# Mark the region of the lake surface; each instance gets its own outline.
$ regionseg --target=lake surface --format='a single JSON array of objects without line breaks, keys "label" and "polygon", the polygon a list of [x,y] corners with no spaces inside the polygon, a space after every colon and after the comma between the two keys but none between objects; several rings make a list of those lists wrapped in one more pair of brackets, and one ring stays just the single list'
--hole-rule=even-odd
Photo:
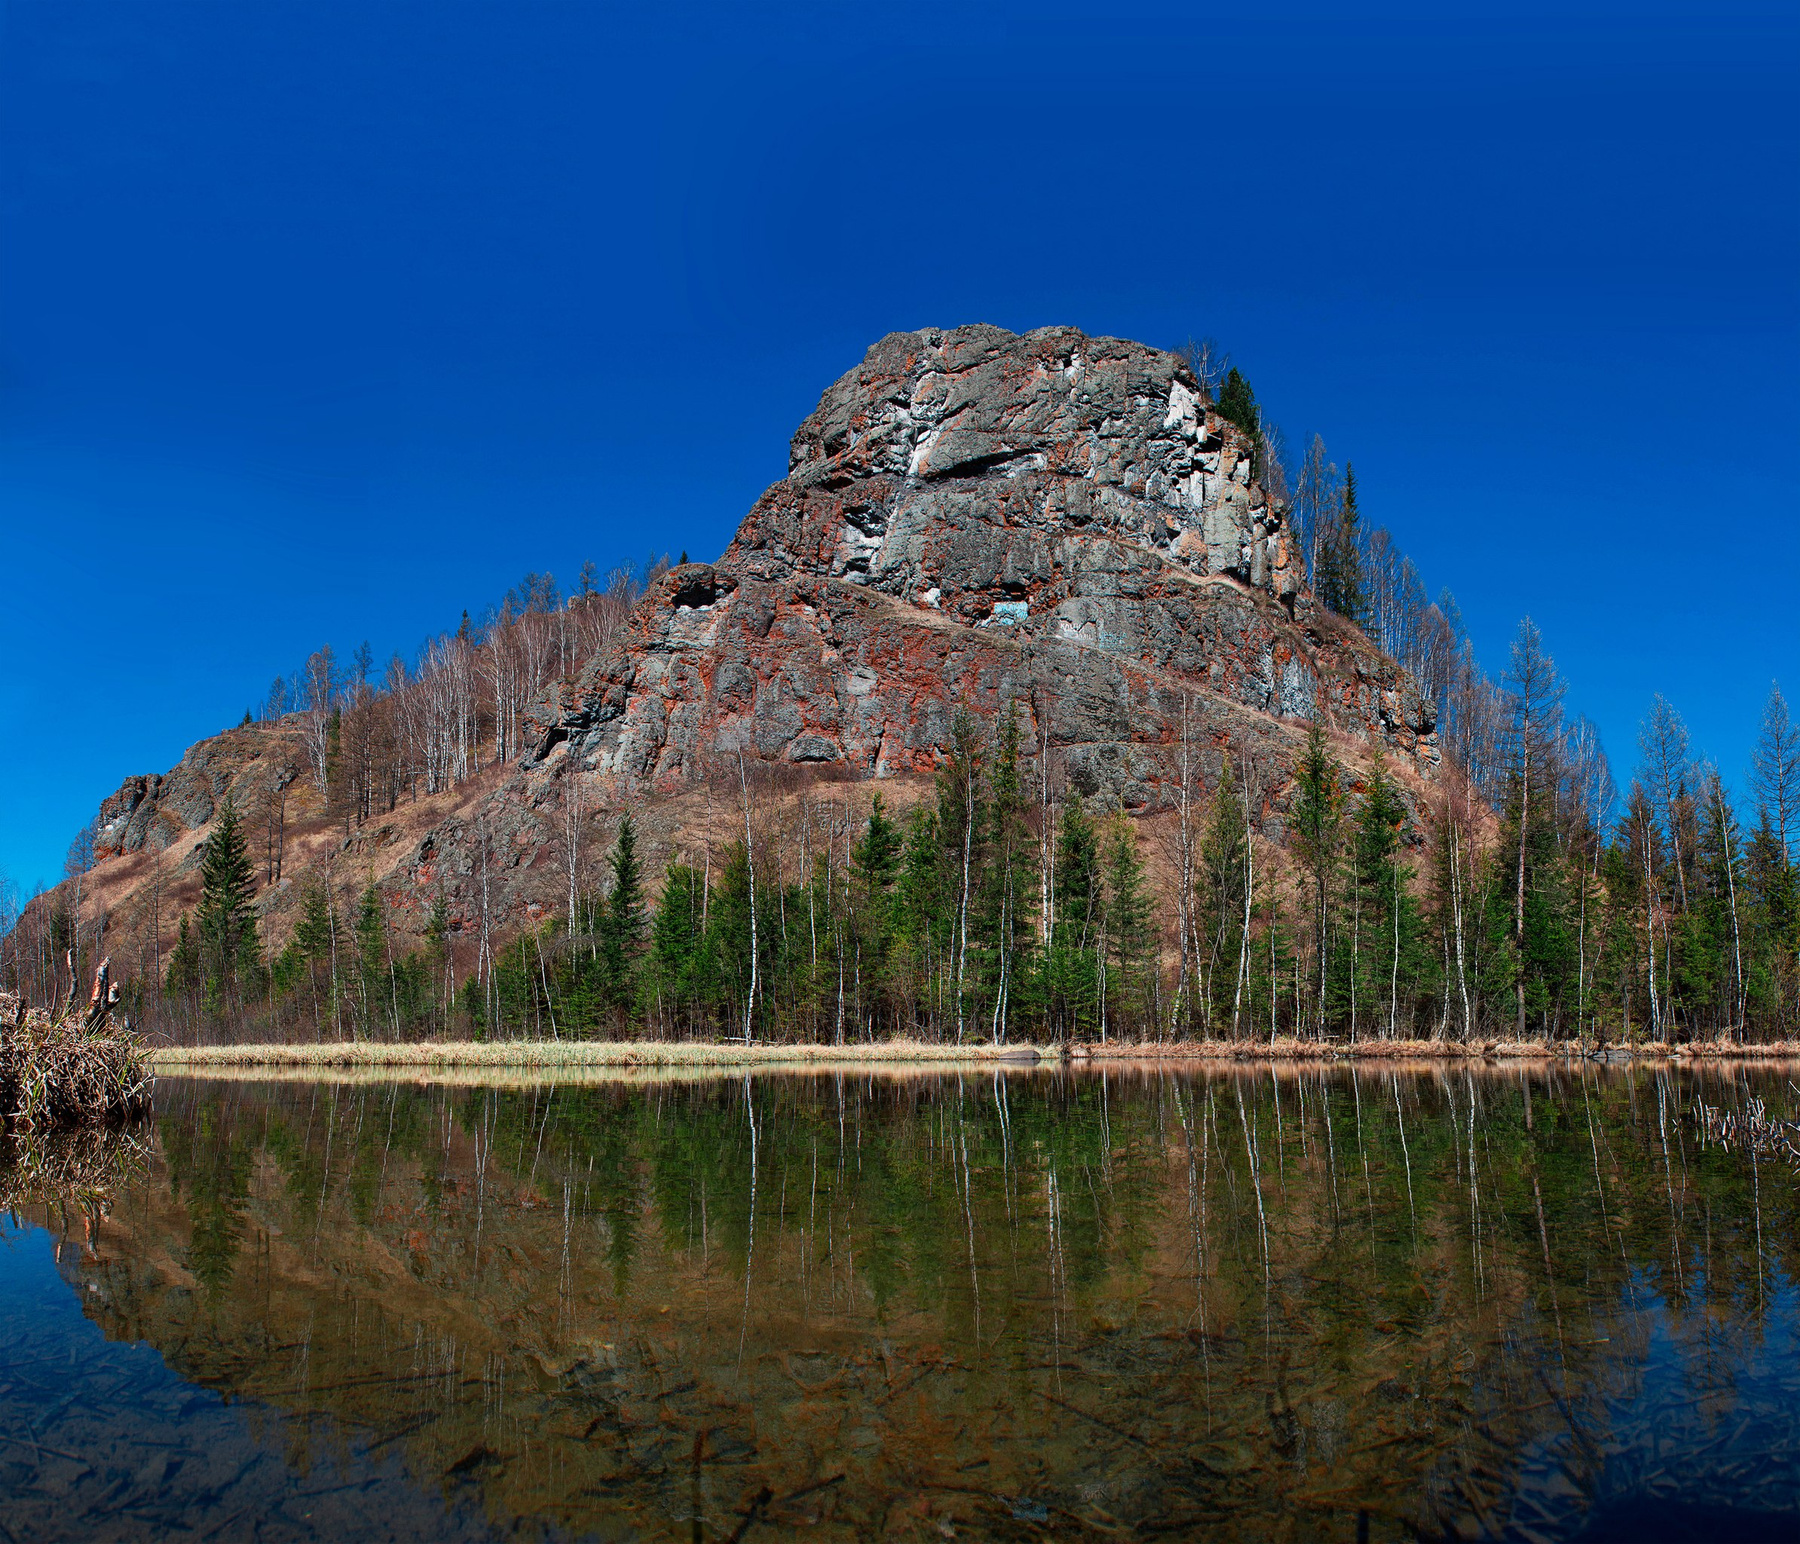
[{"label": "lake surface", "polygon": [[1789,1165],[1706,1141],[1694,1108],[1800,1107],[1787,1071],[1256,1070],[1239,1075],[1132,1071],[891,1077],[801,1075],[552,1088],[161,1079],[153,1134],[106,1199],[23,1206],[0,1229],[0,1539],[478,1539],[492,1536],[634,1538],[1789,1539],[1800,1535],[1800,1179]]}]

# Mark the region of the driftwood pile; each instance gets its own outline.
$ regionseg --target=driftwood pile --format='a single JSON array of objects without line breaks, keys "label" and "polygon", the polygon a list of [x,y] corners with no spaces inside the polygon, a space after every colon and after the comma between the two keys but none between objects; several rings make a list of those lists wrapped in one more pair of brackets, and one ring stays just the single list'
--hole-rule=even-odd
[{"label": "driftwood pile", "polygon": [[29,1008],[17,997],[0,991],[0,1118],[9,1129],[40,1131],[83,1126],[118,1125],[149,1112],[152,1083],[142,1043],[125,1016],[113,1017],[119,1002],[118,986],[110,980],[110,960],[99,964],[86,1008],[77,1005],[72,958],[69,995],[56,1014]]},{"label": "driftwood pile", "polygon": [[1703,1140],[1730,1149],[1745,1151],[1758,1160],[1778,1159],[1800,1169],[1800,1122],[1769,1117],[1763,1098],[1749,1096],[1740,1110],[1695,1104],[1693,1115]]}]

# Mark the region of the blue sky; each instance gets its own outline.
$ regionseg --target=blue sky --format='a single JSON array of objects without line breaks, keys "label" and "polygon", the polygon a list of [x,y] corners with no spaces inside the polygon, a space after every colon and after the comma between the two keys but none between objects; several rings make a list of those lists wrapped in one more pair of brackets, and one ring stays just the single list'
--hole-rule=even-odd
[{"label": "blue sky", "polygon": [[1795,427],[1800,417],[1800,26],[1790,5],[1521,11],[994,6],[646,8],[537,4],[5,0],[0,11],[0,576],[0,867],[24,888],[56,878],[72,832],[127,774],[171,767],[191,741],[227,725],[320,642],[404,652],[533,571],[720,551],[823,388],[885,331],[984,320],[1019,329],[1059,322],[1170,346],[1209,334],[1229,348],[1296,451],[1314,431],[1357,467],[1365,517],[1389,525],[1435,587],[1454,589],[1482,654],[1497,669],[1517,618],[1532,613],[1622,771],[1652,692],[1664,692],[1735,781],[1773,676],[1800,699]]}]

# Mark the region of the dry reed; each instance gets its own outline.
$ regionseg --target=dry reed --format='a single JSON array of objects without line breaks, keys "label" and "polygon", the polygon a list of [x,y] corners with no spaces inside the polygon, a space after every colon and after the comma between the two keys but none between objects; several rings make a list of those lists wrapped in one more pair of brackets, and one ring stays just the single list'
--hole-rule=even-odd
[{"label": "dry reed", "polygon": [[262,1066],[419,1069],[458,1067],[556,1070],[604,1067],[685,1067],[718,1069],[765,1065],[822,1068],[934,1063],[952,1066],[1034,1064],[1057,1053],[1027,1044],[1011,1045],[973,1044],[961,1046],[910,1040],[892,1040],[843,1046],[803,1043],[745,1043],[553,1041],[275,1044],[160,1048],[152,1053],[153,1066],[172,1072],[190,1069]]},{"label": "dry reed", "polygon": [[72,978],[68,1000],[58,1015],[25,1007],[19,998],[0,992],[0,1116],[7,1127],[39,1131],[93,1125],[117,1125],[149,1112],[152,1082],[142,1042],[127,1024],[114,1024],[110,1013],[119,996],[108,978],[109,963],[103,961],[96,972],[93,992],[85,1012],[77,1011]]}]

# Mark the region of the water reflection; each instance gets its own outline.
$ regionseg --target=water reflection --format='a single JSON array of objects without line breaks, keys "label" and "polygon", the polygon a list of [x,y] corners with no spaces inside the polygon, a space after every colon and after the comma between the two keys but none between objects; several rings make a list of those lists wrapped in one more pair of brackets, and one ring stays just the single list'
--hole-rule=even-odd
[{"label": "water reflection", "polygon": [[896,1079],[801,1075],[617,1087],[468,1088],[163,1080],[155,1155],[63,1269],[109,1340],[148,1341],[183,1379],[332,1443],[439,1506],[475,1500],[494,1528],[712,1539],[813,1529],[823,1536],[1640,1537],[1645,1506],[1663,1536],[1792,1527],[1800,1510],[1800,1378],[1793,1171],[1717,1141],[1690,1112],[1765,1105],[1770,1119],[1794,1114],[1785,1074],[1487,1071],[1473,1068],[1256,1070],[1234,1075],[1012,1073]]}]

